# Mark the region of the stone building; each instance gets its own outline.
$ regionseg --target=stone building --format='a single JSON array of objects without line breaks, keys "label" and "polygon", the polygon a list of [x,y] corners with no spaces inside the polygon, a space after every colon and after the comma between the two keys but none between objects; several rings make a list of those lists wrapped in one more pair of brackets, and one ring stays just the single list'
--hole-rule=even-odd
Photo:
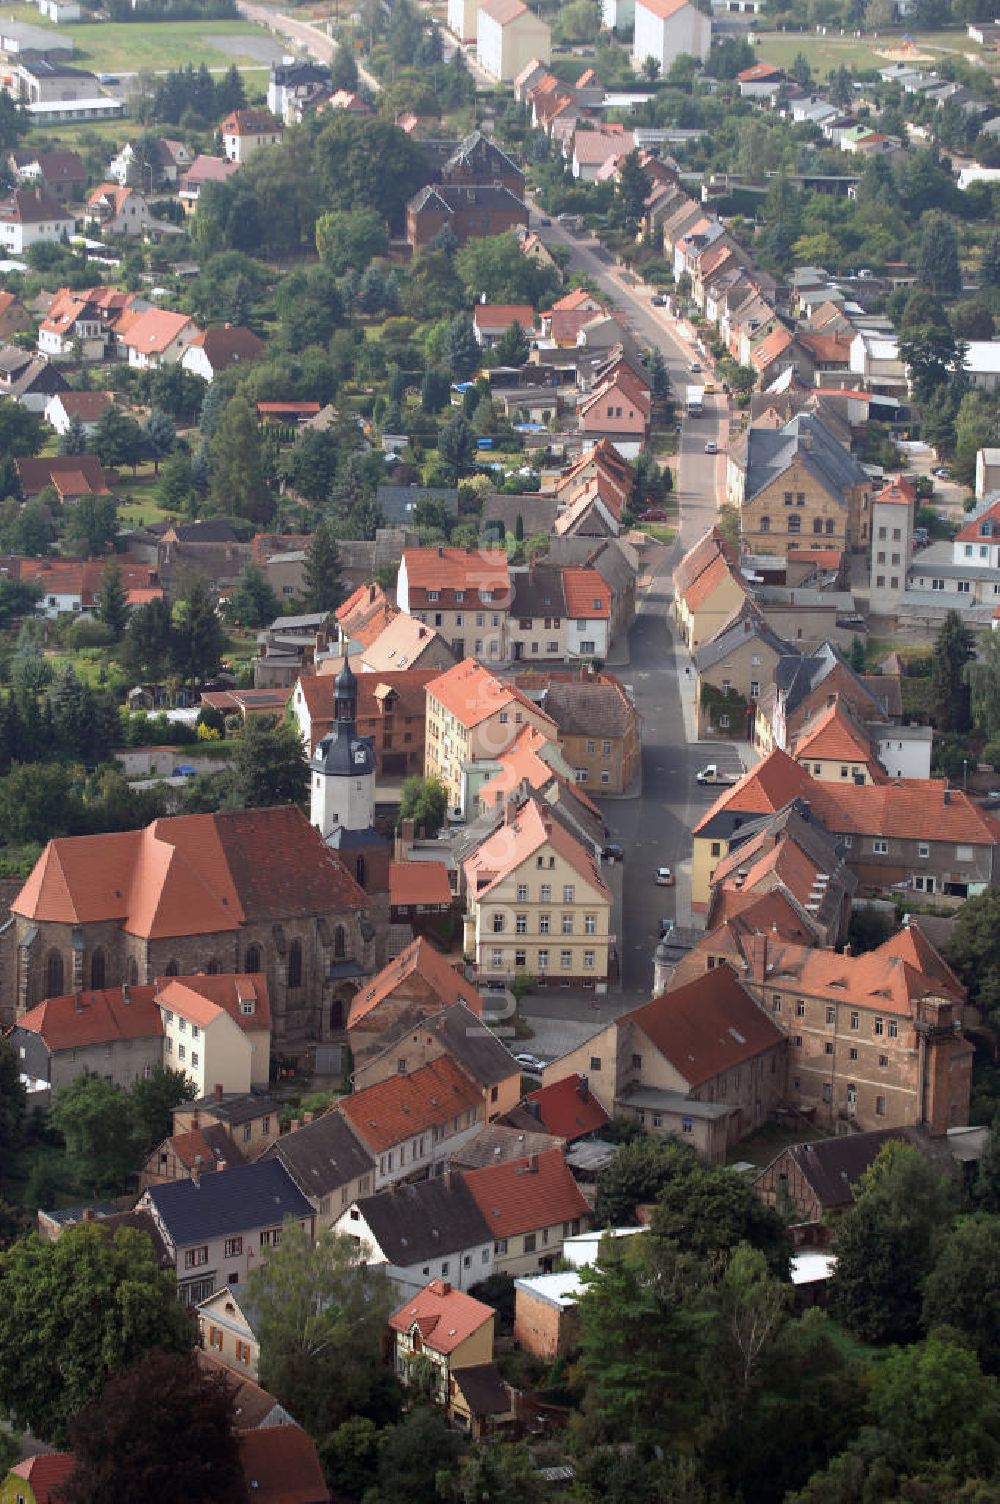
[{"label": "stone building", "polygon": [[272,1006],[274,1050],[287,1053],[341,1031],[357,985],[378,965],[378,935],[370,917],[370,899],[296,807],[278,808],[158,819],[142,830],[50,840],[12,906],[13,923],[4,932],[2,1013],[9,1023],[45,998],[115,986],[148,984],[158,977],[192,973],[249,972],[264,974]]}]

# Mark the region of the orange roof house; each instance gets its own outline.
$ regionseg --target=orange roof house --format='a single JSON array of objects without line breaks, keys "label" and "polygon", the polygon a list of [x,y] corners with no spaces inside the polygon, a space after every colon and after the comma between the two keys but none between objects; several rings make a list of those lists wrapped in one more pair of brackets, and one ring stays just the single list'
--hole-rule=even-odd
[{"label": "orange roof house", "polygon": [[586,1077],[573,1073],[528,1095],[526,1101],[529,1111],[538,1118],[547,1131],[569,1143],[597,1132],[608,1124],[609,1119],[602,1106],[589,1090]]},{"label": "orange roof house", "polygon": [[611,589],[596,569],[568,567],[561,570],[568,615],[574,618],[585,619],[610,619],[612,603]]},{"label": "orange roof house", "polygon": [[[390,1012],[384,1006],[389,998],[422,1016],[460,1002],[478,1016],[482,1016],[482,998],[475,986],[466,980],[461,970],[450,962],[426,937],[418,937],[390,962],[358,992],[352,1004],[348,1024],[349,1031],[372,1032],[375,1011],[381,1008],[386,1017]],[[386,1023],[380,1022],[374,1032],[382,1032]]]},{"label": "orange roof house", "polygon": [[32,457],[19,457],[15,459],[15,466],[23,493],[28,498],[33,498],[50,486],[55,489],[61,501],[72,501],[84,496],[107,496],[111,494],[106,473],[100,462],[94,454],[79,454],[68,456]]},{"label": "orange roof house", "polygon": [[862,780],[875,783],[885,781],[887,776],[879,762],[871,739],[836,694],[829,705],[820,711],[802,728],[794,747],[794,758],[817,778]]},{"label": "orange roof house", "polygon": [[480,344],[488,345],[500,338],[516,324],[527,334],[534,328],[535,314],[531,304],[493,304],[477,303],[473,310],[473,325],[476,337]]},{"label": "orange roof house", "polygon": [[451,908],[452,898],[447,866],[444,862],[405,861],[390,861],[389,886],[390,906],[392,910],[446,911]]},{"label": "orange roof house", "polygon": [[176,363],[181,359],[186,349],[202,333],[191,316],[158,308],[152,308],[138,314],[118,336],[119,342],[127,352],[129,365],[141,369]]},{"label": "orange roof house", "polygon": [[246,1484],[247,1498],[258,1504],[328,1504],[330,1495],[315,1444],[310,1436],[297,1424],[280,1424],[242,1430],[238,1434],[240,1459]]},{"label": "orange roof house", "polygon": [[383,627],[363,648],[361,655],[362,677],[366,674],[383,674],[393,671],[433,668],[440,669],[453,660],[453,655],[442,633],[434,626],[401,610],[387,619]]},{"label": "orange roof house", "polygon": [[[568,1167],[562,1148],[556,1147],[541,1153],[466,1172],[465,1182],[495,1239],[507,1241],[508,1259],[515,1256],[514,1241],[546,1227],[582,1221],[590,1217],[590,1209]],[[498,1255],[493,1268],[503,1267],[504,1259]]]},{"label": "orange roof house", "polygon": [[420,1333],[420,1348],[429,1348],[437,1354],[454,1355],[472,1334],[485,1327],[492,1329],[496,1314],[493,1308],[456,1289],[446,1281],[434,1280],[390,1316],[388,1324],[391,1330],[398,1333],[410,1333],[414,1328]]},{"label": "orange roof house", "polygon": [[258,974],[199,975],[158,979],[158,1002],[202,1028],[207,1027],[220,1012],[227,1014],[240,1029],[252,1031],[271,1028],[270,1006],[266,977]]},{"label": "orange roof house", "polygon": [[485,605],[506,607],[510,602],[511,589],[507,555],[503,550],[472,549],[440,547],[436,548],[404,549],[400,565],[396,591],[397,601],[402,611],[411,612],[437,607],[452,610],[466,608],[475,611]]},{"label": "orange roof house", "polygon": [[[444,1159],[446,1142],[453,1146],[474,1129],[482,1117],[481,1091],[449,1057],[443,1056],[404,1076],[394,1076],[341,1099],[333,1110],[342,1114],[359,1140],[379,1162],[377,1185],[386,1183],[407,1174],[406,1165],[418,1170],[425,1158]],[[425,1134],[427,1141],[420,1150],[411,1142]]]}]

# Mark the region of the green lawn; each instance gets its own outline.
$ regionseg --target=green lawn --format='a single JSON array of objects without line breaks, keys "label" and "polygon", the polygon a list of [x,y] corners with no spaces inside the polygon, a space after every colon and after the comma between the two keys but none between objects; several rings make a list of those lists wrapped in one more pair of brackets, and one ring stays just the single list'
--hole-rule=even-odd
[{"label": "green lawn", "polygon": [[168,514],[157,503],[155,495],[158,479],[152,474],[150,466],[150,473],[133,478],[124,472],[115,493],[121,524],[127,526],[150,525],[166,520]]},{"label": "green lawn", "polygon": [[[881,51],[900,46],[902,38],[900,33],[880,33],[878,43],[874,42],[870,35],[859,40],[849,32],[841,38],[838,29],[830,28],[826,37],[811,33],[759,33],[758,59],[782,67],[790,67],[798,53],[802,53],[820,79],[842,65],[856,71],[877,69],[887,65],[887,59],[880,55]],[[991,66],[987,56],[962,30],[914,33],[915,52],[974,54],[984,67]]]},{"label": "green lawn", "polygon": [[[152,70],[165,71],[191,62],[197,67],[203,62],[211,68],[225,69],[231,63],[262,67],[261,55],[251,45],[245,53],[230,53],[215,46],[210,39],[222,36],[264,38],[270,36],[263,28],[251,22],[228,19],[215,19],[148,23],[85,22],[52,28],[75,43],[73,63],[100,72]],[[3,9],[6,18],[46,27],[51,25],[32,4],[16,3]]]},{"label": "green lawn", "polygon": [[746,1161],[760,1168],[764,1168],[786,1148],[792,1145],[829,1136],[825,1131],[801,1121],[787,1127],[775,1122],[768,1123],[754,1133],[733,1146],[729,1154],[730,1163]]},{"label": "green lawn", "polygon": [[673,542],[676,536],[676,529],[667,525],[659,523],[642,523],[637,525],[639,530],[646,534],[655,541],[665,545]]}]

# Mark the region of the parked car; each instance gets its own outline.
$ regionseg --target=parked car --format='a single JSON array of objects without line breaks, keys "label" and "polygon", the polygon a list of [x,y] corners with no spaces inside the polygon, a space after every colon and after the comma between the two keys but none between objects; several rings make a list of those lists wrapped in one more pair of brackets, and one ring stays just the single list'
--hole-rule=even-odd
[{"label": "parked car", "polygon": [[663,509],[654,508],[646,511],[640,514],[638,520],[645,522],[667,522],[667,514]]},{"label": "parked car", "polygon": [[702,368],[701,362],[696,361],[692,361],[689,365],[689,371],[693,373],[701,372]]},{"label": "parked car", "polygon": [[537,1057],[529,1053],[519,1053],[514,1056],[516,1061],[527,1073],[539,1075],[545,1070],[546,1063]]},{"label": "parked car", "polygon": [[547,227],[551,226],[552,222],[550,217],[546,216],[542,216],[539,222],[542,227]]},{"label": "parked car", "polygon": [[653,295],[651,299],[652,306],[665,306],[668,302],[666,295],[659,293]]},{"label": "parked car", "polygon": [[716,763],[710,763],[697,772],[696,777],[697,784],[702,786],[711,785],[734,785],[738,780],[737,775],[721,772]]},{"label": "parked car", "polygon": [[718,452],[718,447],[716,442],[711,440],[706,443],[704,452],[708,455],[716,455]]},{"label": "parked car", "polygon": [[951,480],[951,472],[947,467],[941,466],[932,468],[931,473],[934,477],[945,480]]},{"label": "parked car", "polygon": [[675,883],[675,878],[670,867],[666,866],[662,866],[657,869],[656,876],[656,884],[659,886],[673,886]]},{"label": "parked car", "polygon": [[604,858],[607,860],[620,862],[624,861],[624,849],[622,845],[613,842],[605,844],[603,851]]}]

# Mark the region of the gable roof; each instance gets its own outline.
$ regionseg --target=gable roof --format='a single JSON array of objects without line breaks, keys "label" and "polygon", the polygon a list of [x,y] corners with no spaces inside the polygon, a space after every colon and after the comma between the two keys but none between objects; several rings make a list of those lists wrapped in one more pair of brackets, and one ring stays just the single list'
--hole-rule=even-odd
[{"label": "gable roof", "polygon": [[527,1095],[527,1102],[536,1110],[540,1121],[549,1132],[569,1142],[599,1130],[608,1124],[609,1118],[601,1105],[587,1087],[586,1078],[575,1073]]},{"label": "gable roof", "polygon": [[374,1170],[375,1160],[359,1140],[342,1114],[329,1111],[294,1131],[282,1134],[266,1153],[266,1157],[278,1159],[305,1196],[317,1200],[369,1174]]},{"label": "gable roof", "polygon": [[835,500],[846,503],[846,492],[857,486],[871,485],[870,477],[860,464],[814,413],[799,412],[778,430],[753,427],[748,431],[745,488],[745,500],[749,501],[780,477],[794,463],[800,463],[817,483]]},{"label": "gable roof", "polygon": [[398,1184],[358,1202],[359,1211],[388,1262],[403,1268],[489,1242],[493,1235],[468,1187],[462,1174],[452,1172],[417,1183]]},{"label": "gable roof", "polygon": [[261,355],[266,347],[266,343],[248,328],[226,323],[211,327],[199,334],[192,342],[193,347],[202,349],[213,371],[224,370],[234,365],[250,363]]},{"label": "gable roof", "polygon": [[418,936],[360,990],[352,1001],[348,1029],[355,1028],[382,1001],[389,996],[404,982],[416,973],[445,1007],[462,1001],[478,1018],[482,1015],[482,999],[477,989],[424,936]]},{"label": "gable roof", "polygon": [[38,1035],[50,1052],[114,1043],[118,1041],[162,1037],[162,1017],[153,1000],[157,988],[151,985],[113,988],[50,998],[36,1005],[16,1021],[15,1028]]},{"label": "gable roof", "polygon": [[32,1456],[17,1463],[11,1468],[11,1474],[30,1484],[36,1504],[57,1504],[60,1490],[76,1467],[74,1455],[65,1451]]},{"label": "gable roof", "polygon": [[312,1219],[312,1208],[280,1162],[266,1158],[250,1164],[236,1166],[201,1177],[198,1183],[189,1178],[150,1187],[144,1194],[176,1249],[220,1237],[279,1225],[289,1216],[297,1220]]},{"label": "gable roof", "polygon": [[400,611],[363,647],[362,660],[365,672],[382,674],[390,670],[404,670],[418,665],[421,658],[434,643],[445,643],[442,635],[436,628]]},{"label": "gable roof", "polygon": [[426,691],[467,729],[476,726],[496,713],[518,706],[531,712],[531,725],[540,718],[552,725],[553,737],[557,729],[543,712],[523,695],[511,681],[499,679],[473,657],[467,657],[432,681]]},{"label": "gable roof", "polygon": [[796,740],[794,754],[799,762],[804,758],[866,763],[877,782],[886,777],[878,763],[872,742],[842,703],[839,696],[835,695],[831,704],[819,711],[803,728]]},{"label": "gable roof", "polygon": [[757,1004],[727,965],[721,965],[670,993],[664,994],[619,1020],[619,1029],[625,1021],[638,1027],[692,1090],[725,1071],[784,1042],[785,1036]]},{"label": "gable roof", "polygon": [[543,707],[555,722],[561,736],[590,736],[619,738],[625,736],[636,718],[636,713],[620,682],[610,674],[570,681],[551,681],[544,692]]},{"label": "gable roof", "polygon": [[13,904],[13,912],[37,921],[76,924],[118,920],[128,932],[147,938],[236,930],[242,922],[369,907],[370,901],[298,808],[288,807],[160,818],[143,830],[50,840]]},{"label": "gable roof", "polygon": [[556,1147],[538,1154],[505,1161],[499,1164],[465,1172],[464,1179],[494,1238],[507,1238],[564,1222],[590,1216],[590,1209],[566,1162],[562,1148]]},{"label": "gable roof", "polygon": [[449,1057],[441,1057],[404,1076],[395,1076],[367,1087],[339,1101],[332,1110],[342,1113],[355,1133],[373,1154],[379,1154],[412,1136],[446,1124],[459,1115],[477,1107],[481,1100],[479,1090]]},{"label": "gable roof", "polygon": [[266,976],[259,974],[240,973],[158,978],[157,1004],[167,1007],[201,1028],[206,1028],[222,1013],[227,1014],[242,1030],[251,1032],[271,1028],[271,1013]]},{"label": "gable roof", "polygon": [[887,1142],[907,1139],[902,1129],[885,1129],[867,1132],[841,1135],[789,1146],[786,1151],[823,1207],[832,1209],[852,1205],[854,1200],[853,1190]]},{"label": "gable roof", "polygon": [[532,795],[521,804],[510,822],[502,824],[480,844],[464,864],[466,879],[472,894],[481,899],[509,874],[515,871],[543,845],[549,844],[603,900],[610,902],[610,895],[593,857],[554,817],[547,806]]},{"label": "gable roof", "polygon": [[461,1003],[457,1003],[425,1019],[424,1025],[442,1044],[450,1055],[481,1088],[486,1089],[520,1074],[520,1067],[508,1048],[479,1018]]},{"label": "gable roof", "polygon": [[692,834],[698,835],[711,824],[717,815],[726,811],[737,811],[743,814],[772,814],[800,796],[810,799],[818,786],[805,770],[780,748],[774,748],[767,758],[750,770],[731,788],[724,790],[695,826]]},{"label": "gable roof", "polygon": [[97,457],[91,454],[78,454],[70,456],[33,457],[16,457],[15,464],[22,489],[26,496],[34,496],[51,484],[62,497],[91,494],[111,495],[104,469]]},{"label": "gable roof", "polygon": [[612,594],[609,587],[595,568],[564,567],[561,572],[568,616],[578,619],[610,619],[612,606]]},{"label": "gable roof", "polygon": [[420,1332],[424,1345],[444,1355],[450,1354],[480,1328],[493,1322],[496,1314],[493,1308],[454,1288],[446,1281],[434,1280],[390,1316],[388,1324],[392,1330],[402,1333],[409,1332],[415,1324]]},{"label": "gable roof", "polygon": [[315,1444],[310,1436],[297,1424],[282,1424],[240,1431],[238,1436],[241,1463],[247,1486],[247,1498],[257,1504],[326,1504],[330,1496]]},{"label": "gable roof", "polygon": [[955,542],[987,543],[1000,544],[1000,497],[991,503],[980,508],[966,524],[960,529],[955,538]]},{"label": "gable roof", "polygon": [[184,332],[195,327],[192,316],[158,308],[151,308],[138,315],[118,337],[125,346],[147,354],[161,354]]},{"label": "gable roof", "polygon": [[389,890],[390,906],[394,908],[419,905],[450,907],[452,898],[447,866],[443,861],[401,861],[391,860],[389,867]]},{"label": "gable roof", "polygon": [[473,311],[473,322],[476,327],[482,329],[501,328],[505,330],[517,323],[525,331],[531,331],[535,321],[535,312],[530,304],[493,304],[475,303]]}]

